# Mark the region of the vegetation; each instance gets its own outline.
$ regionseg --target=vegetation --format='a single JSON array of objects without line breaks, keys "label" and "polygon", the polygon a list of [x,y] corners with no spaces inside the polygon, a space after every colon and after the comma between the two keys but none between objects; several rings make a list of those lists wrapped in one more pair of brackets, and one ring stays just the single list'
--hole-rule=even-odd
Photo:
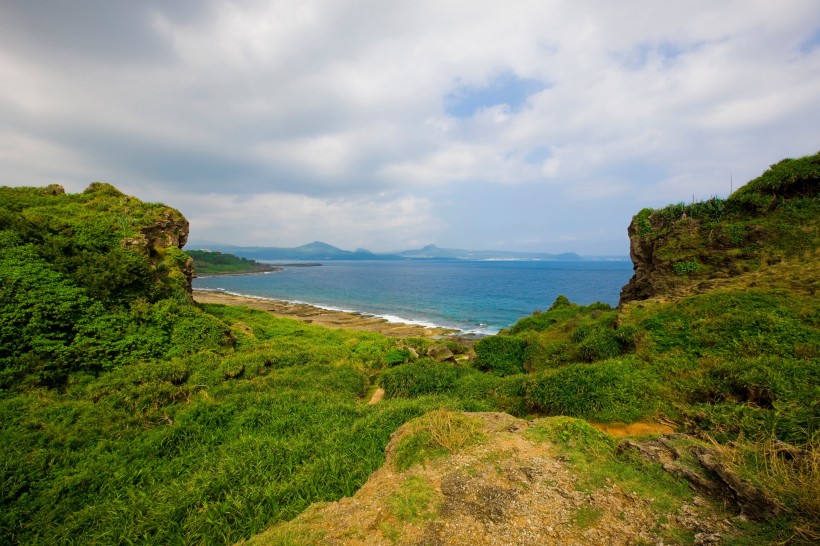
[{"label": "vegetation", "polygon": [[[661,417],[677,422],[678,429],[717,447],[727,465],[780,503],[780,517],[745,527],[740,542],[812,542],[820,537],[817,499],[820,398],[820,320],[817,265],[818,239],[817,156],[782,162],[729,198],[640,212],[641,238],[656,244],[659,271],[674,282],[700,288],[682,296],[633,301],[616,310],[605,304],[575,305],[561,295],[550,308],[475,344],[476,359],[452,364],[419,357],[432,342],[418,338],[397,341],[377,334],[324,329],[250,309],[194,304],[188,296],[191,259],[181,250],[188,224],[176,210],[126,197],[107,184],[94,184],[82,194],[66,195],[57,188],[0,188],[0,458],[2,465],[0,543],[228,543],[254,535],[272,524],[292,518],[312,503],[353,494],[385,459],[384,448],[398,426],[423,415],[399,444],[396,463],[408,468],[482,440],[469,418],[456,411],[504,411],[520,416],[567,416],[541,421],[531,434],[557,444],[586,477],[578,487],[596,490],[610,478],[663,506],[680,500],[682,487],[656,464],[615,454],[615,442],[583,421],[630,422]],[[389,502],[395,516],[411,521],[434,517],[437,510],[428,484],[409,480]],[[599,514],[581,511],[572,518],[578,528],[594,524]],[[387,396],[380,404],[367,405],[369,391],[379,384]]]},{"label": "vegetation", "polygon": [[253,260],[215,251],[201,250],[190,250],[186,252],[193,260],[194,267],[198,276],[224,275],[227,274],[241,274],[274,271],[278,269],[267,264],[263,264]]},{"label": "vegetation", "polygon": [[[762,175],[743,186],[726,199],[716,197],[700,202],[674,204],[658,210],[644,209],[633,218],[630,235],[642,254],[652,254],[652,262],[648,276],[652,278],[656,293],[642,296],[670,294],[681,295],[709,291],[717,286],[735,285],[739,282],[760,282],[757,277],[764,276],[766,285],[778,285],[788,290],[814,293],[818,288],[816,269],[805,269],[811,262],[817,262],[818,241],[817,219],[820,215],[820,153],[797,159],[786,159],[774,165]],[[799,263],[798,268],[788,266]]]}]

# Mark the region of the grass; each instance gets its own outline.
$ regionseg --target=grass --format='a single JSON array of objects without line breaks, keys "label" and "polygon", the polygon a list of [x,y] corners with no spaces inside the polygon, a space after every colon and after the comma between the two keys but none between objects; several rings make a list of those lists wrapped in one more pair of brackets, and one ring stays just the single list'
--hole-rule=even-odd
[{"label": "grass", "polygon": [[820,499],[817,494],[820,489],[820,452],[815,444],[800,448],[772,438],[760,441],[739,443],[734,447],[716,446],[722,457],[735,472],[749,480],[770,498],[775,500],[780,509],[796,520],[785,533],[792,533],[791,540],[817,544],[820,539]]},{"label": "grass", "polygon": [[397,444],[394,457],[394,464],[399,471],[405,470],[416,464],[422,464],[427,460],[442,457],[455,452],[467,445],[473,444],[481,441],[483,436],[480,431],[480,422],[475,418],[459,412],[452,412],[441,408],[425,415],[408,424],[408,428]]},{"label": "grass", "polygon": [[435,488],[423,478],[416,476],[410,476],[399,486],[397,490],[388,497],[387,504],[391,512],[402,522],[416,522],[433,518],[438,514],[437,494]]},{"label": "grass", "polygon": [[[126,197],[109,185],[98,184],[73,197],[54,189],[0,189],[0,342],[0,543],[228,543],[247,538],[277,522],[289,520],[312,504],[353,494],[383,462],[390,435],[410,420],[395,453],[396,466],[405,469],[481,441],[475,422],[457,411],[507,411],[517,416],[543,416],[527,434],[552,442],[582,476],[578,487],[591,492],[612,482],[647,499],[662,514],[692,497],[686,485],[654,465],[614,453],[613,441],[580,419],[627,422],[664,415],[695,436],[714,438],[738,473],[781,501],[783,513],[771,521],[746,524],[736,543],[806,542],[818,539],[818,417],[820,413],[820,265],[817,234],[816,158],[782,165],[730,199],[640,211],[637,237],[656,245],[657,271],[684,297],[633,302],[618,310],[601,303],[581,307],[560,296],[548,311],[524,318],[500,335],[477,343],[478,362],[453,365],[420,358],[430,343],[419,338],[398,341],[375,334],[324,329],[253,310],[216,305],[194,306],[184,294],[186,255],[175,248],[155,248],[147,258],[136,249],[158,221],[182,226],[178,211]],[[408,482],[392,501],[396,517],[410,520],[436,513],[424,484]],[[321,543],[323,537],[294,528],[280,529],[279,544]],[[378,383],[386,390],[386,399],[371,407],[365,395]],[[590,525],[597,514],[578,512],[575,524]]]}]

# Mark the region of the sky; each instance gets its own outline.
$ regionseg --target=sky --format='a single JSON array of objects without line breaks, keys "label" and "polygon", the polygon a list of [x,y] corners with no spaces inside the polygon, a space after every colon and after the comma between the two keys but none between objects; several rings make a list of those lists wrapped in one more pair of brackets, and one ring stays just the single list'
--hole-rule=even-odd
[{"label": "sky", "polygon": [[453,248],[624,255],[630,250],[625,228],[641,208],[727,195],[780,159],[816,153],[820,148],[820,11],[816,0],[689,0],[683,1],[485,0],[140,0],[0,0],[0,186],[63,185],[68,192],[80,192],[93,181],[105,181],[145,201],[162,202],[179,209],[191,222],[190,248],[216,243],[250,246],[296,246],[318,240],[344,248],[388,252],[430,245]]}]

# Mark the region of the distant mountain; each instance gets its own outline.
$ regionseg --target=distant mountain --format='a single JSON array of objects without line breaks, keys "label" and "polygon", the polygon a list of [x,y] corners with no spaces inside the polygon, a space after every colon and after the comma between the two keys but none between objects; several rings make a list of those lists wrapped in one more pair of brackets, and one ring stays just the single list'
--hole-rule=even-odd
[{"label": "distant mountain", "polygon": [[[420,259],[469,260],[484,261],[488,260],[533,261],[575,261],[595,259],[600,260],[629,260],[627,256],[584,257],[572,252],[559,254],[487,250],[479,251],[472,250],[440,248],[432,244],[419,249],[390,253],[376,253],[360,248],[353,251],[344,250],[323,242],[316,241],[297,247],[243,247],[209,243],[200,247],[215,251],[226,252],[249,259],[274,261],[287,260],[329,261],[336,260],[399,260]],[[188,247],[195,248],[197,243],[191,243]]]},{"label": "distant mountain", "polygon": [[440,248],[432,244],[416,250],[408,250],[396,253],[404,258],[423,259],[446,259],[469,260],[530,260],[569,261],[582,260],[583,258],[575,253],[567,253],[557,254],[488,250],[482,251],[459,249]]},{"label": "distant mountain", "polygon": [[397,260],[403,258],[395,255],[375,254],[367,250],[361,249],[354,251],[348,251],[320,241],[316,241],[297,247],[246,247],[222,245],[209,245],[209,250],[217,250],[223,252],[228,252],[237,256],[258,260],[268,260],[272,261],[287,260],[305,260],[318,261],[341,260]]}]

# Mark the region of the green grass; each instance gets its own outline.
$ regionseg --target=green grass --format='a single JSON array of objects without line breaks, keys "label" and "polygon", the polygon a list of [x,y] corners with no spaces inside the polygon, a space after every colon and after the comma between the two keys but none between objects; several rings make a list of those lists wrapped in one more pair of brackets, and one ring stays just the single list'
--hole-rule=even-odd
[{"label": "green grass", "polygon": [[395,451],[394,464],[399,471],[405,470],[416,464],[423,464],[426,460],[439,458],[455,452],[464,447],[481,441],[483,437],[480,431],[480,423],[476,418],[460,413],[440,409],[428,413],[408,424],[408,429],[398,441]]},{"label": "green grass", "polygon": [[[417,338],[398,341],[376,334],[325,329],[254,310],[216,305],[194,306],[185,293],[187,255],[175,247],[157,247],[146,256],[128,245],[156,235],[156,224],[182,225],[178,211],[125,196],[109,185],[95,184],[82,194],[64,195],[51,188],[0,188],[0,542],[26,544],[193,543],[224,544],[254,535],[272,524],[291,519],[312,503],[352,495],[383,462],[390,435],[406,422],[419,418],[397,447],[396,462],[404,469],[481,440],[470,423],[450,411],[506,411],[519,416],[558,416],[537,422],[528,434],[553,442],[582,475],[579,487],[592,492],[611,480],[651,501],[661,513],[690,497],[687,487],[656,466],[613,453],[613,441],[580,419],[628,422],[662,416],[676,420],[684,431],[716,440],[745,477],[784,502],[781,518],[747,525],[737,543],[788,539],[811,541],[816,513],[818,419],[820,412],[820,288],[816,266],[818,206],[814,158],[785,163],[731,198],[640,212],[638,237],[657,241],[658,269],[692,294],[679,299],[634,302],[618,310],[601,303],[581,307],[560,296],[551,307],[476,345],[477,362],[453,365],[412,356],[424,353],[430,342]],[[410,484],[394,501],[398,518],[413,519],[433,512],[421,486]],[[289,530],[281,543],[321,542],[321,537]],[[380,404],[368,405],[366,395],[379,383],[388,394]],[[595,521],[596,513],[578,513],[574,522],[582,527]],[[721,286],[698,288],[717,279]]]},{"label": "green grass", "polygon": [[433,486],[423,478],[416,476],[410,476],[399,486],[397,490],[388,497],[387,502],[389,509],[401,522],[416,522],[434,518],[438,512],[437,495]]}]

